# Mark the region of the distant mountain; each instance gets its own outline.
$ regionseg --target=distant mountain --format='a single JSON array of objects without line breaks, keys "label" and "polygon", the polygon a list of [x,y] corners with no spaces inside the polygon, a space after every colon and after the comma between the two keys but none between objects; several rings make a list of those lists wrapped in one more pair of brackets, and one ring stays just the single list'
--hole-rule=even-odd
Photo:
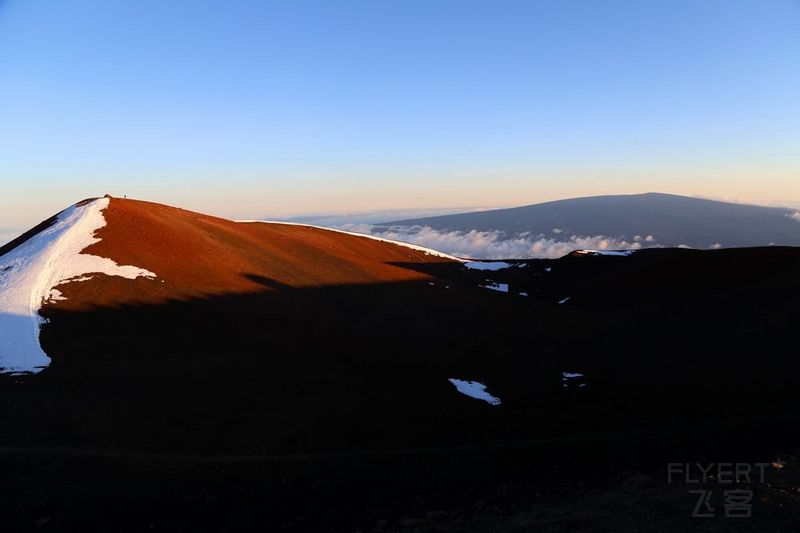
[{"label": "distant mountain", "polygon": [[[346,213],[312,213],[288,217],[269,218],[265,220],[292,222],[333,228],[357,224],[374,224],[382,222],[390,218],[402,217],[411,218],[440,216],[454,214],[460,214],[478,211],[487,209],[479,207],[462,207],[460,208],[445,208],[433,209],[429,208],[411,209],[395,209]],[[2,229],[0,229],[0,239],[2,239]]]},{"label": "distant mountain", "polygon": [[661,193],[647,193],[635,195],[613,195],[568,199],[512,208],[470,213],[393,221],[385,225],[402,226],[424,225],[441,230],[471,231],[500,231],[510,236],[528,232],[534,235],[568,238],[572,236],[604,236],[631,241],[638,235],[643,240],[652,235],[652,243],[669,247],[684,245],[699,248],[707,248],[718,244],[724,247],[740,247],[770,245],[770,244],[800,246],[800,217],[795,209],[736,204]]}]

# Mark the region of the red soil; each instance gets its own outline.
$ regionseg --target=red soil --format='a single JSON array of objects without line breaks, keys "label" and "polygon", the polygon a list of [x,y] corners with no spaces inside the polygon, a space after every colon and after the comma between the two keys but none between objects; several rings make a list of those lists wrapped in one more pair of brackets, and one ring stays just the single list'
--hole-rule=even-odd
[{"label": "red soil", "polygon": [[131,280],[100,275],[87,282],[66,284],[59,288],[68,299],[54,305],[74,309],[133,301],[155,303],[169,299],[205,296],[213,294],[257,292],[279,287],[303,288],[324,286],[402,282],[429,279],[429,275],[390,264],[395,263],[442,263],[446,259],[402,246],[328,230],[296,225],[236,222],[151,202],[113,198],[104,213],[107,225],[96,234],[102,240],[82,252],[109,258],[122,265],[133,265],[157,273],[156,280]]}]

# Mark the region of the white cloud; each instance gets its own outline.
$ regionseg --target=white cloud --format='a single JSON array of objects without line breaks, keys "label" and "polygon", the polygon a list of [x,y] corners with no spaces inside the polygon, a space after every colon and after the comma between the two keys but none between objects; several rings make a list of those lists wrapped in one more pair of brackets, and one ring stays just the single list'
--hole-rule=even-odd
[{"label": "white cloud", "polygon": [[340,227],[346,230],[373,234],[384,238],[406,242],[433,249],[453,255],[478,259],[545,258],[558,258],[578,249],[608,250],[623,249],[642,249],[641,242],[629,241],[600,236],[578,236],[551,238],[540,236],[520,235],[510,238],[504,238],[501,231],[440,231],[427,226],[394,227],[388,228],[362,224],[351,224]]},{"label": "white cloud", "polygon": [[796,211],[796,212],[787,215],[787,216],[792,219],[796,221],[800,222],[800,211]]}]

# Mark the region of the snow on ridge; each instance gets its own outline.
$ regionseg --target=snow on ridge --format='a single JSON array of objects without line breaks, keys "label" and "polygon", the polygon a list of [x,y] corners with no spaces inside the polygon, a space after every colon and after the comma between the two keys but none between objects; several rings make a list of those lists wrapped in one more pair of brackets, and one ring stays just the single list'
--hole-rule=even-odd
[{"label": "snow on ridge", "polygon": [[131,265],[121,266],[110,259],[80,252],[101,239],[93,235],[106,224],[102,211],[109,205],[109,199],[103,198],[71,206],[57,215],[55,223],[0,257],[0,373],[22,374],[39,372],[48,365],[50,360],[41,347],[39,341],[39,329],[44,320],[38,313],[44,303],[65,299],[57,287],[65,283],[85,281],[92,278],[86,274],[103,274],[133,279],[140,277],[154,278],[157,274]]},{"label": "snow on ridge", "polygon": [[309,224],[292,222],[280,221],[254,220],[237,220],[234,222],[243,223],[261,223],[300,226],[324,230],[353,236],[362,237],[378,241],[392,244],[423,252],[426,255],[430,255],[447,259],[463,263],[468,262],[464,259],[460,258],[443,253],[436,250],[401,241],[382,238],[369,234],[330,228],[326,227]]},{"label": "snow on ridge", "polygon": [[629,256],[633,254],[636,250],[576,250],[575,253],[581,255],[593,255],[616,256]]},{"label": "snow on ridge", "polygon": [[494,406],[501,404],[501,400],[498,398],[486,392],[486,385],[476,381],[467,381],[451,378],[448,380],[456,387],[457,391],[463,394],[476,399],[482,400]]}]

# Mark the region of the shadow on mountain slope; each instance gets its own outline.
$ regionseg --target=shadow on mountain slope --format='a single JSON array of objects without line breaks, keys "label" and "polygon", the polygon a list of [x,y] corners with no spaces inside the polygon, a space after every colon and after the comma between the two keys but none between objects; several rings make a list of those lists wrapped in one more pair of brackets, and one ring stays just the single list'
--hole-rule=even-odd
[{"label": "shadow on mountain slope", "polygon": [[[349,518],[368,508],[429,508],[427,501],[456,505],[451,498],[468,498],[485,483],[528,483],[598,475],[672,461],[761,456],[797,438],[796,407],[800,365],[792,349],[800,339],[795,323],[800,293],[800,249],[764,249],[760,251],[702,252],[654,251],[626,257],[571,257],[494,272],[471,271],[455,265],[424,266],[439,278],[429,281],[294,288],[255,273],[241,274],[265,287],[260,292],[221,294],[155,304],[127,304],[76,311],[46,305],[41,341],[53,364],[40,375],[18,378],[0,375],[0,459],[7,474],[1,482],[2,508],[56,513],[64,524],[104,524],[125,517],[125,530],[146,527],[138,515],[164,518],[169,529],[202,525],[209,516],[237,525],[279,525],[287,516],[355,528]],[[495,406],[458,394],[448,378],[481,381],[503,404]],[[528,297],[476,287],[486,277],[531,291]],[[108,277],[106,286],[130,291],[136,281]],[[161,496],[186,513],[179,519],[157,505]],[[564,382],[563,372],[584,374],[584,388]],[[85,516],[76,508],[84,497],[99,505]],[[316,530],[306,522],[288,528]]]},{"label": "shadow on mountain slope", "polygon": [[[449,445],[461,443],[508,441],[689,423],[718,418],[761,416],[791,412],[800,366],[789,347],[799,345],[800,335],[795,324],[800,298],[799,258],[796,249],[765,249],[726,254],[655,251],[627,257],[566,258],[495,272],[475,272],[453,265],[431,265],[437,281],[294,288],[260,275],[242,274],[265,288],[260,292],[209,295],[155,305],[134,303],[77,311],[46,305],[41,341],[53,364],[42,374],[25,378],[23,387],[4,386],[16,377],[0,377],[3,412],[0,422],[6,442],[207,452],[296,452]],[[504,402],[495,407],[457,393],[448,378],[479,381]],[[499,293],[476,286],[488,277],[527,291],[532,296]],[[579,391],[564,385],[562,372],[585,374],[586,386]],[[104,288],[135,286],[135,281],[107,277]]]}]

